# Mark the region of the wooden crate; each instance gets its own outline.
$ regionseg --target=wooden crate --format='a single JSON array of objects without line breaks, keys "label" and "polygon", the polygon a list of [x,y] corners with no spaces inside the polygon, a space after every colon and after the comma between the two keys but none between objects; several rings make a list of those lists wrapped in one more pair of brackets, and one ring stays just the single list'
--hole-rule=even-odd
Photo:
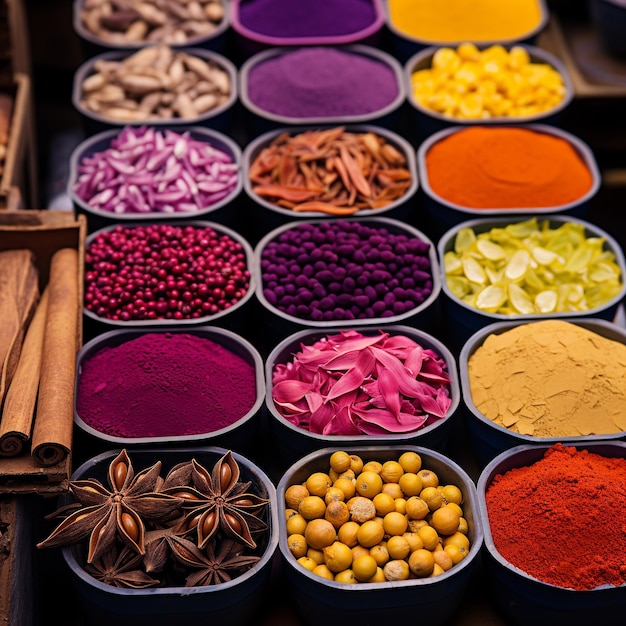
[{"label": "wooden crate", "polygon": [[13,117],[10,130],[11,136],[7,150],[3,173],[0,177],[0,209],[10,209],[33,208],[38,204],[38,189],[37,158],[34,101],[32,86],[32,65],[28,24],[23,0],[0,0],[0,91],[14,95]]},{"label": "wooden crate", "polygon": [[30,77],[23,73],[15,73],[13,85],[2,90],[13,97],[13,108],[6,154],[0,179],[0,209],[19,209],[32,207],[38,192],[37,187],[36,158],[34,142],[32,85]]},{"label": "wooden crate", "polygon": [[0,624],[11,626],[29,626],[33,624],[36,605],[33,584],[35,571],[34,536],[34,520],[36,515],[40,515],[40,507],[31,497],[0,497]]},{"label": "wooden crate", "polygon": [[[74,217],[73,212],[62,211],[8,210],[0,212],[0,251],[11,249],[29,248],[35,253],[41,292],[48,282],[52,255],[59,249],[69,247],[77,249],[79,254],[78,283],[79,309],[82,313],[85,241],[87,229],[84,216]],[[56,465],[45,467],[41,466],[32,458],[29,447],[21,455],[14,457],[0,457],[0,494],[26,494],[30,493],[49,494],[60,493],[67,490],[71,469],[72,454]],[[77,352],[82,344],[82,314],[77,318]]]}]

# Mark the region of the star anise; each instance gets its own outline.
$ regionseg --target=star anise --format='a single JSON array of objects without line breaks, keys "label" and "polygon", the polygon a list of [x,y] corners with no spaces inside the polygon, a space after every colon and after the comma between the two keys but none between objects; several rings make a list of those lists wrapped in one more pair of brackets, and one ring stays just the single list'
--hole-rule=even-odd
[{"label": "star anise", "polygon": [[244,554],[245,547],[235,540],[225,539],[221,541],[217,552],[214,542],[208,542],[204,550],[197,547],[195,543],[177,536],[172,543],[174,557],[187,568],[198,570],[186,576],[185,586],[189,587],[204,586],[226,582],[248,570],[260,560],[259,556],[248,555]]},{"label": "star anise", "polygon": [[121,588],[141,589],[159,585],[160,581],[151,577],[141,569],[143,555],[138,554],[126,546],[122,547],[120,551],[114,546],[105,552],[91,563],[85,565],[84,570],[94,578],[106,584]]},{"label": "star anise", "polygon": [[145,554],[143,558],[143,566],[148,573],[163,571],[167,564],[169,556],[172,552],[172,547],[173,537],[183,536],[189,532],[187,528],[182,524],[183,519],[182,517],[171,525],[156,529],[147,531],[145,537]]},{"label": "star anise", "polygon": [[109,490],[95,478],[74,481],[70,481],[69,490],[78,503],[63,507],[49,517],[63,516],[70,510],[77,509],[67,516],[45,540],[37,544],[38,548],[54,547],[78,543],[89,536],[87,562],[91,563],[106,553],[116,542],[119,536],[127,546],[140,555],[145,553],[145,520],[158,520],[170,515],[181,506],[183,501],[169,494],[155,491],[161,487],[162,479],[159,474],[161,467],[160,461],[136,474],[126,451],[122,450],[111,463],[108,469]]},{"label": "star anise", "polygon": [[[269,500],[248,492],[252,482],[240,482],[240,468],[229,450],[217,461],[211,473],[193,458],[189,469],[179,465],[177,479],[166,480],[164,492],[184,500],[183,508],[188,509],[183,521],[183,527],[190,531],[197,530],[197,546],[203,549],[219,530],[229,537],[253,549],[257,545],[252,533],[267,530],[267,525],[258,515],[261,509],[268,504]],[[183,480],[190,468],[189,483],[183,485]]]}]

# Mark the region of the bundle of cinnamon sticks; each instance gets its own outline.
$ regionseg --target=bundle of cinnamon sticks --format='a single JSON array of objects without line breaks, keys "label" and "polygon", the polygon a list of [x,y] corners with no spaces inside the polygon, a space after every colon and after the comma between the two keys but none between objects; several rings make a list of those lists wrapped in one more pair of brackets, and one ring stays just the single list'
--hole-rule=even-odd
[{"label": "bundle of cinnamon sticks", "polygon": [[70,453],[73,422],[73,397],[78,324],[78,253],[76,249],[64,248],[53,253],[48,282],[40,293],[39,276],[33,252],[26,249],[0,251],[0,383],[0,456],[17,456],[30,444],[31,455],[40,465],[49,466],[61,461]]}]

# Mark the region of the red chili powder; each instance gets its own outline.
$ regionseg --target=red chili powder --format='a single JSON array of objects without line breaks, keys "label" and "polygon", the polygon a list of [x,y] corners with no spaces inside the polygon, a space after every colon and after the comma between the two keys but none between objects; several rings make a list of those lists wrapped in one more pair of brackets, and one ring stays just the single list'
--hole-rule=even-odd
[{"label": "red chili powder", "polygon": [[101,433],[130,438],[180,436],[213,432],[228,426],[238,420],[250,411],[256,400],[256,378],[254,365],[218,343],[197,335],[181,333],[147,333],[116,346],[105,347],[83,362],[79,373],[77,393],[77,412],[85,423]]},{"label": "red chili powder", "polygon": [[590,590],[602,585],[620,586],[626,584],[626,566],[623,561],[626,550],[626,458],[608,457],[559,443],[547,450],[543,458],[530,466],[515,468],[495,477],[485,494],[489,525],[496,549],[510,563],[538,580],[557,586],[577,590]]}]

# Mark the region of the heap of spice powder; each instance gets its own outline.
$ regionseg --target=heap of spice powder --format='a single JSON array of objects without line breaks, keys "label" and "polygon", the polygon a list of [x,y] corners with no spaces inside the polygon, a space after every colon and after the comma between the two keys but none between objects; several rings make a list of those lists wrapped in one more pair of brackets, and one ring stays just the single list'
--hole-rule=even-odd
[{"label": "heap of spice powder", "polygon": [[511,40],[520,40],[540,26],[543,17],[539,0],[508,0],[504,3],[500,0],[389,0],[388,5],[390,24],[403,35],[436,43],[452,43],[462,41],[489,42]]},{"label": "heap of spice powder", "polygon": [[339,47],[311,46],[287,50],[253,65],[248,73],[246,89],[250,102],[264,112],[291,119],[353,117],[375,115],[393,105],[401,92],[398,76],[392,65],[374,56],[343,49]]},{"label": "heap of spice powder", "polygon": [[308,130],[298,133],[282,132],[261,149],[251,162],[248,173],[253,192],[280,207],[299,212],[316,212],[335,215],[348,215],[364,209],[380,209],[396,201],[408,192],[413,179],[405,154],[382,136],[372,131],[364,132],[351,132],[342,127],[322,130]]},{"label": "heap of spice powder", "polygon": [[478,410],[497,425],[519,434],[537,437],[565,437],[615,434],[626,430],[626,343],[611,339],[575,323],[552,319],[521,324],[498,334],[491,333],[470,356],[467,364],[468,378],[472,401]]},{"label": "heap of spice powder", "polygon": [[303,343],[290,362],[274,364],[272,375],[272,396],[276,410],[287,420],[302,429],[325,435],[379,435],[417,431],[446,417],[452,402],[448,367],[441,355],[431,348],[425,347],[409,336],[380,330],[377,334],[366,336],[355,330],[348,330],[326,336],[307,345]]},{"label": "heap of spice powder", "polygon": [[373,0],[333,0],[332,2],[316,0],[255,0],[249,0],[238,3],[239,19],[240,25],[251,33],[280,39],[295,38],[346,37],[371,27],[376,21],[377,15]]},{"label": "heap of spice powder", "polygon": [[626,550],[626,536],[622,521],[626,515],[626,459],[621,457],[622,447],[615,451],[616,456],[594,453],[592,448],[578,448],[557,443],[546,451],[541,459],[529,465],[517,467],[495,476],[484,492],[489,527],[496,550],[513,566],[544,583],[578,591],[591,590],[601,586],[617,587],[626,584],[624,557]]},{"label": "heap of spice powder", "polygon": [[434,193],[446,201],[464,207],[479,209],[503,209],[560,207],[580,200],[592,189],[593,174],[572,143],[564,137],[523,127],[493,127],[477,126],[453,132],[434,143],[425,155],[425,164],[429,186]]},{"label": "heap of spice powder", "polygon": [[134,438],[194,435],[214,432],[229,426],[244,417],[253,407],[257,398],[255,369],[252,363],[221,344],[206,337],[185,333],[145,333],[115,346],[105,346],[83,361],[78,379],[76,409],[83,422],[100,433],[121,437]]}]

